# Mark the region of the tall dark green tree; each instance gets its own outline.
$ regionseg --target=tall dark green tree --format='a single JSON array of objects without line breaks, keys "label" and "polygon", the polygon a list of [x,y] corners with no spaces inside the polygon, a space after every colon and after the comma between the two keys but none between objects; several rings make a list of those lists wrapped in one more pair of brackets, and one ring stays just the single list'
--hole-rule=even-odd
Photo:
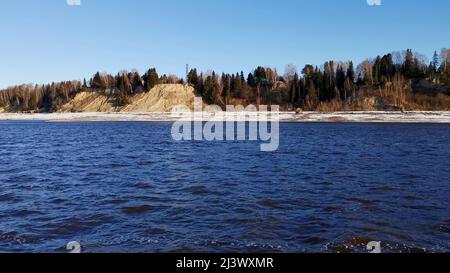
[{"label": "tall dark green tree", "polygon": [[232,88],[231,86],[232,80],[229,74],[222,74],[222,80],[221,78],[222,84],[222,89],[223,87],[222,94],[223,98],[226,105],[227,104],[228,105],[232,97]]},{"label": "tall dark green tree", "polygon": [[247,84],[246,85],[246,81],[245,76],[243,71],[241,71],[240,75],[241,85],[243,89],[245,89]]},{"label": "tall dark green tree", "polygon": [[345,80],[346,76],[343,65],[341,64],[339,64],[336,71],[336,86],[338,90],[339,94],[339,98],[342,100],[346,100],[344,88],[345,86]]},{"label": "tall dark green tree", "polygon": [[257,87],[256,86],[256,81],[254,75],[251,73],[249,73],[247,79],[247,85],[253,88]]},{"label": "tall dark green tree", "polygon": [[206,78],[206,80],[204,86],[204,97],[209,103],[216,104],[220,104],[219,97],[219,85],[217,77],[214,71],[212,74]]},{"label": "tall dark green tree", "polygon": [[131,82],[133,93],[137,93],[142,91],[144,88],[142,81],[142,79],[138,72],[134,72],[130,74]]},{"label": "tall dark green tree", "polygon": [[316,88],[312,79],[308,79],[307,82],[307,98],[306,102],[309,109],[313,110],[316,108],[318,101],[317,91]]},{"label": "tall dark green tree", "polygon": [[406,77],[411,78],[416,74],[416,63],[414,59],[414,55],[411,49],[408,49],[406,52],[404,65],[403,66],[403,72]]},{"label": "tall dark green tree", "polygon": [[352,61],[350,61],[348,65],[346,76],[351,82],[355,82],[355,73],[354,66]]},{"label": "tall dark green tree", "polygon": [[199,81],[199,75],[198,77],[197,69],[191,69],[187,76],[187,83],[193,85],[194,87],[198,85]]},{"label": "tall dark green tree", "polygon": [[264,67],[258,66],[254,73],[254,78],[256,85],[256,102],[258,110],[261,104],[262,94],[263,90],[261,89],[265,88],[268,82],[267,77],[266,69]]},{"label": "tall dark green tree", "polygon": [[254,76],[256,84],[264,84],[265,81],[267,81],[267,77],[266,70],[265,68],[260,66],[261,67],[257,67],[257,68],[254,72]]},{"label": "tall dark green tree", "polygon": [[324,90],[323,91],[323,100],[326,101],[330,101],[334,98],[335,92],[335,78],[334,63],[335,62],[331,61],[330,62],[326,62],[324,65],[323,86]]},{"label": "tall dark green tree", "polygon": [[292,79],[289,81],[288,88],[289,103],[295,106],[297,106],[299,98],[300,97],[299,94],[300,89],[299,84],[299,75],[296,73],[295,73]]},{"label": "tall dark green tree", "polygon": [[159,84],[160,79],[158,74],[155,68],[152,68],[148,70],[148,71],[144,76],[144,87],[146,91],[149,91],[158,84]]}]

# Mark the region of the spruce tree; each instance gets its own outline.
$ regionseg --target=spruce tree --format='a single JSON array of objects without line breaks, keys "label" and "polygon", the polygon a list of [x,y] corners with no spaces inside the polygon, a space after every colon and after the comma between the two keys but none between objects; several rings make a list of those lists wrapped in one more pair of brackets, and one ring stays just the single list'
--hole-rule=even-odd
[{"label": "spruce tree", "polygon": [[241,77],[238,72],[232,79],[233,81],[233,94],[232,92],[233,97],[237,98],[241,98],[242,96],[242,84]]},{"label": "spruce tree", "polygon": [[431,64],[431,66],[432,72],[436,73],[438,72],[439,64],[439,57],[437,53],[437,51],[435,51],[433,57]]},{"label": "spruce tree", "polygon": [[408,49],[406,53],[405,60],[405,62],[403,66],[404,71],[404,75],[409,78],[410,78],[414,77],[416,70],[416,63],[414,60],[414,55],[411,49]]},{"label": "spruce tree", "polygon": [[222,87],[223,85],[222,95],[224,100],[227,105],[230,101],[232,96],[231,85],[231,80],[230,75],[226,74],[228,75],[223,74],[222,77]]},{"label": "spruce tree", "polygon": [[146,91],[149,91],[158,84],[159,84],[160,81],[159,76],[155,68],[152,68],[148,70],[148,71],[144,76],[144,87]]},{"label": "spruce tree", "polygon": [[142,80],[140,75],[138,75],[140,74],[136,72],[132,74],[132,85],[133,93],[136,93],[141,92],[144,87],[142,83]]},{"label": "spruce tree", "polygon": [[187,76],[187,83],[193,85],[194,87],[198,85],[199,81],[199,78],[197,73],[197,69],[191,69]]},{"label": "spruce tree", "polygon": [[240,74],[241,85],[244,90],[246,87],[246,80],[244,74],[244,73],[242,70]]},{"label": "spruce tree", "polygon": [[249,73],[247,79],[247,85],[253,88],[256,87],[256,81],[253,74],[251,73]]},{"label": "spruce tree", "polygon": [[316,88],[312,80],[308,80],[307,87],[307,98],[308,106],[311,110],[315,110],[315,106],[316,107],[318,102],[317,97],[317,93]]},{"label": "spruce tree", "polygon": [[215,72],[213,72],[211,76],[208,76],[205,82],[204,91],[204,98],[210,103],[214,104],[218,104],[219,92],[219,85]]},{"label": "spruce tree", "polygon": [[355,80],[355,75],[354,66],[352,61],[350,61],[347,69],[346,77],[349,78],[351,82],[354,82]]}]

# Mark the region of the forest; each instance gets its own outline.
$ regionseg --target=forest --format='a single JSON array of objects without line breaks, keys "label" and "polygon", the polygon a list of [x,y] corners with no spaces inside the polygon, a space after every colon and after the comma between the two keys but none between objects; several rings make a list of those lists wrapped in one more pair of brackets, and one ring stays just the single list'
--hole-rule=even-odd
[{"label": "forest", "polygon": [[201,72],[194,68],[190,70],[185,79],[172,75],[159,75],[154,67],[142,75],[137,70],[120,72],[115,75],[97,72],[91,79],[56,82],[43,85],[24,84],[0,90],[0,109],[9,112],[43,113],[55,112],[81,92],[97,92],[113,98],[118,109],[128,104],[132,96],[144,92],[149,92],[157,84],[188,84],[194,87],[197,95],[202,97],[208,104],[216,104],[223,107],[227,105],[279,105],[284,111],[318,111],[322,112],[379,110],[388,111],[433,110],[450,110],[450,49],[443,49],[435,52],[430,61],[423,55],[410,50],[398,51],[366,60],[355,66],[352,61],[327,61],[322,66],[306,65],[300,70],[294,65],[287,65],[283,74],[279,74],[276,69],[262,66],[247,74],[242,71],[230,74],[211,71]]}]

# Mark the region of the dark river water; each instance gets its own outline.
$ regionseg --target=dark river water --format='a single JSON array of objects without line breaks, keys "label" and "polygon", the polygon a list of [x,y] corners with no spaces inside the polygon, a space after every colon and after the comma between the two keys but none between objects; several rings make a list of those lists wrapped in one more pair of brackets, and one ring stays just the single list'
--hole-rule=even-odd
[{"label": "dark river water", "polygon": [[83,252],[365,252],[369,241],[380,241],[384,252],[450,252],[450,125],[281,124],[280,150],[268,153],[260,152],[260,142],[174,142],[170,136],[171,123],[78,123],[0,122],[0,252],[64,252],[69,241],[81,242]]}]

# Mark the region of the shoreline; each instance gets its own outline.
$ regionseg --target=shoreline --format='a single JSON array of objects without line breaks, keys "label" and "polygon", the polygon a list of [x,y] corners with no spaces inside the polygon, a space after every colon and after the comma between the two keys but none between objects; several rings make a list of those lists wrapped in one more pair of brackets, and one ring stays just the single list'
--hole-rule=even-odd
[{"label": "shoreline", "polygon": [[[280,122],[303,123],[313,123],[317,122],[322,123],[433,123],[450,124],[450,111],[421,111],[399,112],[365,112],[353,111],[351,112],[319,113],[320,112],[306,112],[299,114],[292,112],[280,112],[279,116]],[[45,114],[41,113],[37,114],[13,113],[0,113],[0,121],[35,121],[58,122],[125,122],[129,121],[144,122],[173,122],[179,120],[179,117],[174,117],[172,113],[150,112],[131,112],[127,113],[123,112],[89,112],[84,113],[51,113]],[[228,119],[220,119],[225,121]]]}]

